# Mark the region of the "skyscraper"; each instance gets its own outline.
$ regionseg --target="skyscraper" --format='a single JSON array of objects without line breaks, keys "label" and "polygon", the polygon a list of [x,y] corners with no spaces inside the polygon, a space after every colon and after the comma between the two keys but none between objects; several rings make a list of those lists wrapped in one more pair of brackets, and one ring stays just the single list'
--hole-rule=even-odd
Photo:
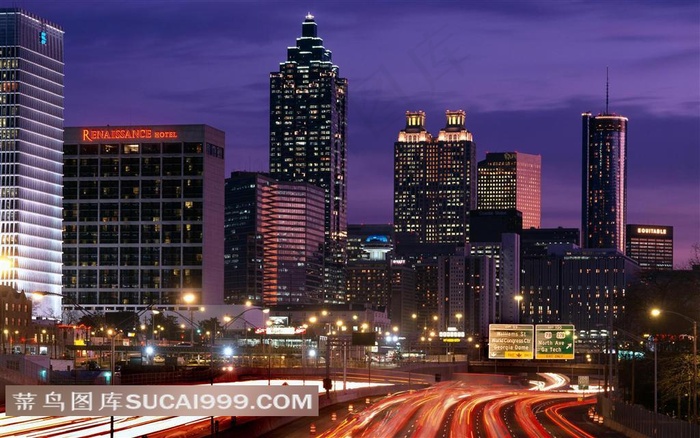
[{"label": "skyscraper", "polygon": [[302,24],[302,36],[296,40],[296,46],[288,48],[286,61],[280,63],[280,71],[270,73],[270,176],[280,181],[295,182],[307,182],[323,188],[325,193],[325,223],[324,302],[340,302],[344,299],[347,234],[347,193],[346,148],[347,80],[340,77],[338,66],[333,64],[331,51],[323,47],[323,40],[317,36],[317,24],[310,13]]},{"label": "skyscraper", "polygon": [[65,128],[64,162],[63,285],[68,307],[77,304],[89,310],[140,310],[152,304],[184,304],[184,291],[195,295],[194,304],[223,304],[224,256],[224,132],[205,125],[171,125],[149,126]]},{"label": "skyscraper", "polygon": [[225,299],[231,303],[244,303],[248,301],[258,304],[272,305],[293,304],[319,304],[323,302],[322,292],[322,281],[324,229],[324,190],[309,183],[279,182],[264,174],[251,172],[233,172],[226,182],[225,257]]},{"label": "skyscraper", "polygon": [[394,150],[394,223],[397,254],[417,253],[451,254],[455,247],[462,246],[469,241],[469,212],[476,206],[476,147],[471,134],[465,127],[465,111],[446,111],[446,125],[435,139],[425,128],[425,115],[422,111],[406,113],[406,127],[400,131]]},{"label": "skyscraper", "polygon": [[539,228],[541,220],[541,156],[516,152],[507,152],[503,153],[487,153],[485,160],[478,162],[477,201],[477,210],[496,210],[514,208],[522,212],[523,229]]},{"label": "skyscraper", "polygon": [[673,226],[628,224],[626,231],[626,255],[637,262],[642,270],[673,270]]},{"label": "skyscraper", "polygon": [[297,182],[280,182],[269,186],[263,192],[263,214],[262,223],[264,262],[263,303],[267,306],[296,303],[303,304],[324,302],[323,285],[324,194],[322,189],[312,184]]},{"label": "skyscraper", "polygon": [[609,113],[606,106],[606,113],[594,116],[587,112],[582,114],[583,127],[582,170],[582,247],[587,248],[599,248],[616,249],[624,254],[625,248],[625,228],[627,216],[627,118]]},{"label": "skyscraper", "polygon": [[63,163],[62,159],[64,94],[63,30],[42,18],[16,8],[0,9],[0,62],[2,78],[0,89],[0,253],[5,266],[0,272],[0,283],[26,293],[45,292],[47,297],[33,309],[36,317],[60,318],[62,283],[61,277],[62,249],[62,187]]}]

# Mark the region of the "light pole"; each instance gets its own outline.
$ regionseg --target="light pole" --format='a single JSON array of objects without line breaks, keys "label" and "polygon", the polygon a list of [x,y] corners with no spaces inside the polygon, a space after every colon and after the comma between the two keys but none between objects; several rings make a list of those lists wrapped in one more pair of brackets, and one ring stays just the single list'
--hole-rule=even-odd
[{"label": "light pole", "polygon": [[692,323],[693,329],[693,347],[692,351],[693,359],[693,374],[691,391],[690,391],[693,403],[693,412],[691,422],[697,421],[697,398],[698,374],[697,351],[697,321],[683,314],[673,311],[656,309],[652,309],[650,314],[654,317],[658,317],[663,312],[677,315]]},{"label": "light pole", "polygon": [[653,339],[654,351],[654,413],[658,413],[658,347],[657,338],[655,334]]},{"label": "light pole", "polygon": [[195,295],[191,293],[190,293],[183,295],[183,299],[188,305],[190,313],[191,336],[191,345],[194,346],[194,323],[193,316],[194,312],[191,305],[194,303],[195,299]]},{"label": "light pole", "polygon": [[152,345],[154,345],[156,344],[155,339],[155,333],[156,333],[155,329],[156,325],[155,320],[155,315],[159,314],[160,312],[157,310],[153,309],[152,312]]},{"label": "light pole", "polygon": [[521,302],[522,302],[524,298],[523,295],[517,294],[514,298],[517,303],[517,324],[520,324],[521,318]]},{"label": "light pole", "polygon": [[[110,349],[110,386],[114,386],[115,374],[115,339],[116,333],[113,329],[108,329],[107,333],[110,338],[111,342]],[[114,416],[110,416],[110,437],[114,437]]]}]

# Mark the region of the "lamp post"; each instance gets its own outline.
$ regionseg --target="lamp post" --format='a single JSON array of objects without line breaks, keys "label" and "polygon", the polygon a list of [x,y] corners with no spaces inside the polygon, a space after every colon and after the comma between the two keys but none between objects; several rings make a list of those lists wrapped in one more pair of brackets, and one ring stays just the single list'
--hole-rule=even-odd
[{"label": "lamp post", "polygon": [[654,413],[658,413],[658,347],[657,338],[655,334],[653,339],[654,351]]},{"label": "lamp post", "polygon": [[156,330],[155,329],[156,325],[155,320],[155,315],[156,315],[160,313],[158,310],[153,309],[152,312],[152,345],[154,345],[156,344],[155,339]]},{"label": "lamp post", "polygon": [[[116,330],[108,329],[107,333],[110,338],[111,343],[110,348],[110,386],[114,386],[115,372],[115,342]],[[110,437],[114,437],[114,416],[110,416]]]},{"label": "lamp post", "polygon": [[194,312],[191,306],[194,303],[195,299],[195,295],[191,293],[187,293],[183,297],[184,302],[188,304],[189,309],[190,313],[191,337],[191,343],[193,347],[194,345],[194,323],[193,318]]},{"label": "lamp post", "polygon": [[677,315],[692,323],[693,329],[693,347],[692,351],[693,359],[693,374],[691,391],[690,391],[693,403],[693,413],[690,421],[693,422],[697,420],[697,396],[698,374],[697,347],[697,321],[683,314],[673,311],[656,309],[652,309],[651,314],[654,317],[658,317],[663,312]]},{"label": "lamp post", "polygon": [[523,295],[517,294],[514,298],[517,303],[517,324],[520,324],[521,318],[521,302],[522,302],[524,298]]}]

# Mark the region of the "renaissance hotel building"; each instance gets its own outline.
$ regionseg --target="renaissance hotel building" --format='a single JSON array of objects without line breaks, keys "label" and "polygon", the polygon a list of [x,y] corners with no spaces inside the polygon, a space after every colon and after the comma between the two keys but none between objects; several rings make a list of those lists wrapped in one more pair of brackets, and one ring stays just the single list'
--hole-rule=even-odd
[{"label": "renaissance hotel building", "polygon": [[152,304],[175,305],[184,304],[184,294],[193,294],[196,298],[187,302],[193,305],[223,303],[224,199],[224,132],[205,125],[168,125],[170,126],[84,127],[66,128],[64,134],[64,183],[63,280],[64,308],[74,306],[95,311],[139,311]]}]

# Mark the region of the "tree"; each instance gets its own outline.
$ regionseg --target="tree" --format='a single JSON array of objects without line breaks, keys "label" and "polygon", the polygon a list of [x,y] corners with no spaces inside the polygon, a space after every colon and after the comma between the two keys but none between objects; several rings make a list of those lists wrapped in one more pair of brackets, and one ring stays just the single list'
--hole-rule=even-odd
[{"label": "tree", "polygon": [[213,317],[208,319],[200,321],[200,327],[203,333],[210,332],[211,336],[215,336],[218,331],[222,330],[222,325],[216,317]]},{"label": "tree", "polygon": [[689,395],[693,378],[693,362],[691,353],[666,357],[659,361],[659,378],[658,385],[662,412],[669,410],[664,408],[664,403],[676,400],[677,404],[676,412],[681,416],[683,400],[687,403],[685,410],[690,415],[691,404]]},{"label": "tree", "polygon": [[650,311],[654,308],[663,309],[684,314],[695,320],[700,319],[700,270],[678,270],[674,271],[645,271],[641,273],[636,281],[628,286],[624,302],[625,310],[617,325],[635,333],[643,333],[647,332],[658,333],[683,332],[688,333],[688,323],[678,318],[651,318]]},{"label": "tree", "polygon": [[[146,329],[149,334],[148,338],[152,338],[154,329],[159,331],[159,339],[167,339],[171,340],[177,338],[179,331],[178,321],[176,316],[171,315],[167,315],[161,312],[153,314],[146,321]],[[156,327],[163,327],[160,330]]]}]

